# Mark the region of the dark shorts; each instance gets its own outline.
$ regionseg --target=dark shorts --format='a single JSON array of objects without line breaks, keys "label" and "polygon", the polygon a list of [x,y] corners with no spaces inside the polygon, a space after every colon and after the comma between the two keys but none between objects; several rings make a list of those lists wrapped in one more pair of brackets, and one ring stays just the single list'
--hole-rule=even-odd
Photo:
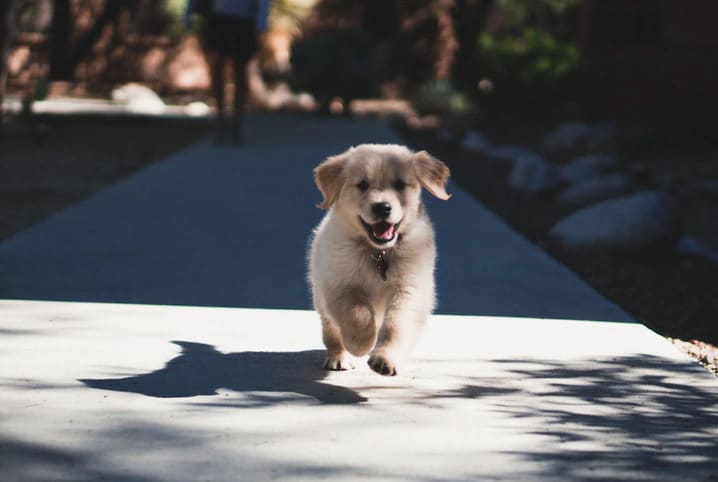
[{"label": "dark shorts", "polygon": [[205,48],[212,52],[219,53],[247,63],[258,50],[258,36],[253,18],[231,16],[211,13],[207,16],[202,32]]}]

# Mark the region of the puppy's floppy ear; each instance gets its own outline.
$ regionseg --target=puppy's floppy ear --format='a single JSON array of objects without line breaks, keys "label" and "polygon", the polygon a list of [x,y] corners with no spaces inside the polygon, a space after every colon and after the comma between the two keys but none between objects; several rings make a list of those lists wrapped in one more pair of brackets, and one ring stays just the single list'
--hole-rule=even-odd
[{"label": "puppy's floppy ear", "polygon": [[328,209],[337,199],[343,183],[343,168],[348,156],[346,151],[345,153],[327,158],[327,159],[314,169],[314,177],[315,183],[325,199],[317,206],[322,209]]},{"label": "puppy's floppy ear", "polygon": [[449,168],[441,161],[428,154],[425,150],[413,154],[412,158],[417,170],[418,178],[423,187],[427,189],[434,196],[442,200],[447,200],[452,196],[446,192],[445,187],[450,174]]}]

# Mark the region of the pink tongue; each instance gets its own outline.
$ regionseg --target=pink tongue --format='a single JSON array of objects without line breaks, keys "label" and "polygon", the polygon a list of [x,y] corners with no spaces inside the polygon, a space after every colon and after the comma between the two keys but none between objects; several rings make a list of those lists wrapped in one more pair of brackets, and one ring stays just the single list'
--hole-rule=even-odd
[{"label": "pink tongue", "polygon": [[380,222],[372,225],[374,236],[380,239],[391,239],[393,235],[394,225],[389,223],[384,222]]}]

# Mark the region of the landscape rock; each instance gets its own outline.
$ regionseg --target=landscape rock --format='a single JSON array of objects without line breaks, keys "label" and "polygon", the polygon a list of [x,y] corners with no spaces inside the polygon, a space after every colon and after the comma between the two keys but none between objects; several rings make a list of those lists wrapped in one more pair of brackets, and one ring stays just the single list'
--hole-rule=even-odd
[{"label": "landscape rock", "polygon": [[581,180],[571,185],[560,193],[555,199],[561,203],[582,206],[594,203],[616,197],[625,195],[631,192],[633,187],[631,180],[626,175],[615,173],[603,175],[598,174],[598,177]]},{"label": "landscape rock", "polygon": [[135,83],[130,83],[114,89],[111,95],[113,101],[120,104],[124,104],[130,112],[148,114],[159,114],[164,112],[165,108],[165,104],[159,96],[151,89],[143,85]]},{"label": "landscape rock", "polygon": [[551,164],[537,154],[529,153],[531,154],[525,154],[517,158],[509,175],[507,183],[513,188],[520,191],[533,194],[539,194],[557,188],[561,183],[561,178],[559,169],[555,166]]},{"label": "landscape rock", "polygon": [[188,115],[194,117],[201,117],[209,115],[211,111],[210,107],[205,103],[200,101],[196,101],[189,104],[185,106],[185,110]]},{"label": "landscape rock", "polygon": [[534,152],[527,148],[519,145],[501,145],[493,147],[489,151],[489,155],[494,158],[512,162],[516,161],[519,157],[527,155],[536,155]]},{"label": "landscape rock", "polygon": [[545,146],[552,150],[569,150],[578,148],[582,146],[590,150],[596,150],[610,146],[618,135],[619,131],[617,127],[611,123],[605,123],[592,126],[583,121],[568,121],[561,124],[553,131],[545,136],[543,141]]},{"label": "landscape rock", "polygon": [[615,156],[604,154],[589,154],[577,158],[562,167],[561,172],[562,179],[570,183],[584,180],[614,169],[618,166]]},{"label": "landscape rock", "polygon": [[614,148],[617,140],[620,134],[620,131],[618,127],[612,123],[606,123],[598,125],[592,127],[587,142],[587,149],[594,152]]},{"label": "landscape rock", "polygon": [[571,251],[610,252],[627,252],[649,254],[664,254],[675,249],[680,233],[680,221],[677,206],[671,197],[659,191],[647,191],[614,199],[581,209],[558,222],[549,232],[549,240],[564,249]]},{"label": "landscape rock", "polygon": [[464,151],[475,153],[479,153],[490,152],[493,147],[493,143],[482,133],[476,130],[470,130],[465,136],[462,141],[461,146]]},{"label": "landscape rock", "polygon": [[315,110],[318,108],[318,104],[312,95],[303,91],[302,93],[293,94],[282,106],[284,109],[296,111],[302,111],[307,112]]},{"label": "landscape rock", "polygon": [[699,257],[707,260],[715,264],[718,264],[718,251],[696,239],[688,237],[682,237],[678,243],[678,250],[681,254]]},{"label": "landscape rock", "polygon": [[587,139],[591,132],[590,126],[586,123],[582,121],[568,121],[561,124],[553,131],[544,137],[544,145],[548,148],[555,150],[568,149],[575,148],[579,142]]}]

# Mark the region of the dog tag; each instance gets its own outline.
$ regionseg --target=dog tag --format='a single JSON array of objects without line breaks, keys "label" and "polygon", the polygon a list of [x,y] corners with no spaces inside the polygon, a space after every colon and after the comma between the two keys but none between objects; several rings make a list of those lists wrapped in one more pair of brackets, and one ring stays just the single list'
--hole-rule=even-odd
[{"label": "dog tag", "polygon": [[385,258],[386,253],[385,249],[377,254],[376,259],[376,266],[379,273],[383,281],[387,281],[387,276],[388,264]]}]

